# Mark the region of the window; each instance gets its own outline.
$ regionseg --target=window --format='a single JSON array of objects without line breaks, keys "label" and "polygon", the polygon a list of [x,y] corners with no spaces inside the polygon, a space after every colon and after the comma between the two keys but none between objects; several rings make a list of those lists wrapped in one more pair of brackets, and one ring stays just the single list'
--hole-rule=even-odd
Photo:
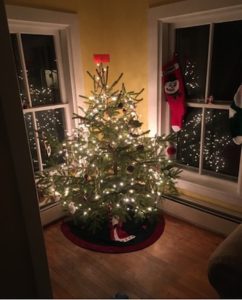
[{"label": "window", "polygon": [[175,50],[178,54],[185,84],[187,110],[183,129],[177,135],[177,149],[176,158],[177,162],[183,169],[178,185],[192,201],[194,195],[206,205],[222,209],[229,207],[233,209],[233,213],[238,214],[242,207],[242,159],[241,146],[236,145],[231,139],[229,124],[229,108],[236,92],[242,81],[242,0],[233,5],[227,0],[222,3],[217,0],[200,2],[196,0],[191,1],[187,0],[185,5],[178,3],[151,8],[149,14],[149,88],[148,92],[149,102],[148,123],[152,133],[167,134],[171,132],[170,123],[170,113],[168,103],[164,100],[162,82],[162,68],[171,58]]},{"label": "window", "polygon": [[[13,48],[22,105],[32,157],[33,165],[35,171],[41,171],[45,168],[51,167],[52,163],[50,159],[50,155],[53,150],[54,142],[58,143],[63,140],[67,129],[66,121],[69,117],[67,108],[69,103],[64,103],[63,94],[65,93],[60,91],[65,88],[60,86],[59,79],[61,75],[57,65],[57,60],[60,64],[60,58],[57,58],[55,50],[56,46],[53,35],[47,35],[12,33],[11,38]],[[47,141],[52,140],[52,145]]]},{"label": "window", "polygon": [[190,167],[201,174],[205,174],[222,177],[231,180],[237,181],[239,173],[241,146],[235,144],[232,139],[229,127],[229,107],[233,100],[234,95],[242,81],[242,21],[234,21],[230,22],[212,23],[208,25],[194,26],[175,29],[175,50],[178,54],[184,81],[186,91],[187,113],[185,117],[184,128],[178,133],[177,142],[177,161],[182,165]]},{"label": "window", "polygon": [[[78,113],[77,109],[80,94],[83,94],[82,68],[80,58],[80,40],[78,18],[76,14],[13,6],[6,6],[11,40],[15,62],[21,101],[33,164],[35,172],[40,171],[53,165],[53,163],[50,159],[50,154],[58,142],[62,141],[66,133],[72,130],[73,127],[72,112]],[[46,224],[60,217],[63,213],[58,203],[51,202],[51,199],[44,199],[39,196],[42,223]],[[52,144],[46,142],[51,136]],[[59,160],[61,163],[61,156]]]}]

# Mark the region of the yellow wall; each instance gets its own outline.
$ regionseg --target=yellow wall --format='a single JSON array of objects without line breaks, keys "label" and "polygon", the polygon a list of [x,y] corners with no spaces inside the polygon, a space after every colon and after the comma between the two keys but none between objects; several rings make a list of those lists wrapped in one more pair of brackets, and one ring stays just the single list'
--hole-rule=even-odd
[{"label": "yellow wall", "polygon": [[93,53],[109,53],[111,56],[111,70],[110,79],[115,79],[122,71],[124,74],[123,80],[128,90],[133,90],[137,91],[144,87],[145,91],[143,94],[145,100],[139,105],[138,110],[142,115],[145,126],[147,126],[147,36],[147,14],[148,4],[146,0],[115,0],[98,0],[92,1],[88,0],[86,1],[81,1],[79,9],[81,28],[81,39],[84,43],[82,46],[82,52],[85,59],[84,66],[87,69],[93,69],[92,57]]}]

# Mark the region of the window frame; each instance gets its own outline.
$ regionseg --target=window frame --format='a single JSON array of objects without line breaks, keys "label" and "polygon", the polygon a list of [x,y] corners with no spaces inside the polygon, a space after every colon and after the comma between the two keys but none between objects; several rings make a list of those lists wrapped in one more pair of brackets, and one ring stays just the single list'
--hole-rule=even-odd
[{"label": "window frame", "polygon": [[[51,109],[61,108],[65,109],[65,120],[66,130],[69,131],[77,125],[72,118],[72,113],[78,113],[78,108],[80,99],[79,95],[84,94],[83,71],[81,57],[79,25],[78,15],[74,13],[67,13],[55,11],[10,5],[6,5],[6,9],[10,34],[11,33],[21,34],[35,34],[52,35],[54,38],[55,49],[57,61],[58,75],[60,90],[61,102],[57,104],[39,106],[23,109],[23,113],[31,113],[33,114],[38,111],[43,111]],[[60,217],[63,213],[59,203],[57,202],[45,207],[40,207],[42,223],[44,225]]]},{"label": "window frame", "polygon": [[[18,49],[21,63],[23,71],[24,83],[28,100],[30,107],[28,108],[23,108],[24,115],[30,113],[32,117],[34,131],[38,130],[36,113],[51,110],[60,109],[64,109],[64,122],[63,126],[67,132],[70,132],[72,128],[72,122],[70,116],[74,111],[71,104],[73,102],[66,98],[66,88],[64,83],[63,62],[61,51],[61,47],[58,30],[50,30],[36,29],[20,26],[13,29],[10,24],[10,30],[11,34],[16,34],[18,45]],[[57,65],[60,96],[60,103],[52,104],[48,104],[33,106],[32,103],[30,92],[29,80],[27,75],[22,41],[21,38],[21,34],[33,34],[38,35],[53,36]],[[39,171],[43,171],[44,168],[43,165],[40,142],[35,134],[36,151],[38,162],[39,167]]]},{"label": "window frame", "polygon": [[[212,103],[208,103],[207,101],[209,94],[211,79],[212,55],[212,50],[214,33],[214,25],[220,23],[231,21],[226,15],[224,15],[212,22],[210,17],[201,22],[196,19],[196,24],[194,25],[191,21],[186,19],[185,22],[176,22],[171,25],[169,29],[169,39],[171,42],[171,53],[174,53],[175,47],[174,43],[175,39],[175,30],[179,28],[189,28],[194,26],[203,25],[208,25],[209,27],[208,49],[207,68],[205,82],[205,91],[204,102],[189,101],[188,99],[185,106],[193,108],[199,108],[202,110],[201,127],[201,139],[199,154],[199,161],[198,174],[203,176],[207,176],[203,173],[208,172],[204,167],[204,148],[205,126],[205,113],[206,109],[226,110],[229,114],[230,103],[229,105],[228,102],[222,100],[218,100]],[[241,179],[242,165],[242,152],[240,155],[240,166],[238,176],[238,184],[237,188],[242,185]],[[222,178],[224,177],[226,183],[230,176],[222,175],[210,174],[209,178],[213,177]],[[238,14],[232,16],[233,21],[238,20],[236,19],[242,20],[242,13]],[[180,164],[182,168],[189,168],[184,165]],[[239,189],[237,193],[240,193]]]},{"label": "window frame", "polygon": [[[238,20],[242,20],[242,1],[216,1],[210,1],[206,0],[201,3],[197,0],[187,0],[180,3],[165,5],[159,7],[151,8],[149,14],[149,55],[148,76],[149,80],[148,103],[149,107],[148,116],[148,123],[152,134],[170,133],[169,110],[168,106],[164,99],[162,91],[161,71],[162,67],[170,58],[174,48],[174,36],[175,28],[187,27],[212,23]],[[206,175],[201,175],[184,169],[178,182],[178,186],[181,190],[197,196],[201,198],[208,198],[221,207],[232,206],[241,211],[242,207],[241,201],[242,199],[242,163],[240,165],[240,173],[238,179],[238,183]],[[207,104],[203,103],[202,107],[222,109],[228,109],[229,105],[223,104]],[[200,102],[199,104],[190,102],[188,106],[201,107]],[[206,96],[208,93],[208,82],[206,85]],[[240,160],[242,161],[242,152]]]},{"label": "window frame", "polygon": [[[10,5],[6,5],[6,9],[10,33],[42,34],[47,35],[54,35],[56,53],[57,57],[61,62],[58,66],[60,86],[65,87],[61,92],[62,94],[63,104],[68,103],[72,111],[76,113],[78,112],[79,95],[84,93],[83,67],[81,59],[81,55],[79,25],[78,15],[75,13],[67,13],[55,11]],[[74,124],[71,122],[68,126],[71,128]]]}]

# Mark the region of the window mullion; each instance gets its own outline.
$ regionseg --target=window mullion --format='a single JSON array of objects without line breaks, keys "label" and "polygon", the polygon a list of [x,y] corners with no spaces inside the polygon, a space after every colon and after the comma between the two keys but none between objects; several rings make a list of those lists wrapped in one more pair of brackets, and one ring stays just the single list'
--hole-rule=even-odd
[{"label": "window mullion", "polygon": [[54,42],[56,57],[56,64],[58,73],[59,85],[61,100],[62,103],[67,103],[65,87],[64,80],[64,74],[62,66],[62,59],[60,42],[60,38],[58,34],[57,33],[53,36],[54,38]]},{"label": "window mullion", "polygon": [[[24,54],[22,42],[20,33],[17,34],[17,35],[19,51],[20,58],[23,72],[23,78],[26,90],[29,107],[32,108],[32,104],[30,91],[28,79],[27,71],[26,67]],[[32,112],[33,127],[34,129],[35,135],[34,133],[35,139],[36,149],[39,167],[39,171],[43,171],[43,166],[41,152],[40,143],[38,135],[38,129],[37,122],[35,114],[35,112]]]},{"label": "window mullion", "polygon": [[33,126],[35,133],[35,138],[36,148],[38,160],[39,167],[39,171],[43,171],[43,165],[41,152],[39,136],[38,135],[38,129],[36,117],[35,112],[32,112]]},{"label": "window mullion", "polygon": [[210,24],[209,36],[208,49],[208,56],[207,67],[206,78],[205,95],[205,103],[207,103],[207,100],[209,96],[210,82],[211,69],[212,53],[213,36],[214,30],[214,24]]},{"label": "window mullion", "polygon": [[199,172],[200,176],[202,174],[203,166],[203,154],[204,144],[205,128],[205,107],[202,108],[201,126],[201,132],[200,143],[200,147],[199,164]]},{"label": "window mullion", "polygon": [[[210,82],[211,67],[212,53],[212,47],[213,37],[214,25],[212,24],[210,24],[209,33],[208,52],[207,69],[206,76],[205,95],[205,103],[207,103],[207,100],[209,96]],[[201,176],[203,169],[203,164],[204,158],[203,160],[204,148],[205,126],[205,115],[206,109],[204,106],[202,109],[201,128],[200,148],[199,165],[199,173]]]},{"label": "window mullion", "polygon": [[68,105],[64,107],[65,116],[64,120],[65,124],[65,128],[66,132],[67,132],[71,133],[73,126],[72,127],[73,123],[72,125],[72,119],[69,117],[71,113],[70,109],[70,105],[69,107]]},{"label": "window mullion", "polygon": [[65,104],[64,111],[65,112],[64,116],[65,128],[66,132],[71,132],[71,131],[73,127],[72,119],[70,117],[71,113],[70,108],[70,106],[66,104],[68,104],[67,95],[67,93],[64,82],[65,78],[64,79],[63,59],[61,48],[61,42],[59,33],[54,35],[55,50],[56,54],[56,58],[57,68],[59,76],[59,86],[61,98],[61,102]]},{"label": "window mullion", "polygon": [[67,104],[52,104],[54,105],[50,104],[52,105],[39,106],[25,109],[24,110],[25,113],[32,112],[44,111],[48,110],[52,110],[62,108],[64,108],[69,105]]},{"label": "window mullion", "polygon": [[28,78],[26,66],[25,61],[23,47],[21,38],[21,34],[19,33],[17,33],[17,38],[19,50],[20,59],[22,68],[24,84],[25,86],[27,97],[29,105],[29,107],[32,107],[32,104],[30,92]]}]

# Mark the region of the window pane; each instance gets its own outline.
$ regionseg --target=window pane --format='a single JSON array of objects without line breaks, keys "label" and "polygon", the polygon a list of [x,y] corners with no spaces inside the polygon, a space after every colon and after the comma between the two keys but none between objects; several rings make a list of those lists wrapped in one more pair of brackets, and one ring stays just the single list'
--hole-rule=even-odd
[{"label": "window pane", "polygon": [[60,96],[58,80],[58,74],[57,70],[56,59],[53,36],[38,35],[26,34],[21,34],[25,59],[25,60],[29,83],[32,105],[33,106],[37,106],[49,104],[60,103]]},{"label": "window pane", "polygon": [[220,23],[214,25],[214,34],[213,51],[211,69],[211,76],[210,95],[212,95],[215,101],[224,101],[231,102],[236,91],[242,81],[242,21],[234,21],[232,22]]},{"label": "window pane", "polygon": [[198,168],[199,166],[200,146],[201,124],[202,110],[199,108],[191,108],[187,108],[187,113],[185,119],[184,125],[182,129],[177,136],[177,162],[181,164]]},{"label": "window pane", "polygon": [[38,171],[39,170],[39,166],[38,162],[36,146],[35,135],[35,130],[34,130],[32,114],[30,113],[26,113],[25,115],[24,113],[25,124],[28,137],[29,145],[31,153],[34,170],[34,171]]},{"label": "window pane", "polygon": [[205,116],[205,132],[204,155],[203,168],[210,171],[215,172],[219,174],[232,176],[237,178],[238,174],[240,161],[240,152],[241,146],[236,145],[232,140],[230,133],[229,126],[229,114],[228,110],[207,109]]},{"label": "window pane", "polygon": [[29,106],[27,95],[24,83],[23,72],[23,71],[19,54],[19,51],[17,39],[17,35],[15,34],[11,34],[11,40],[14,57],[16,70],[19,88],[21,101],[22,101],[22,107],[24,108],[28,108]]},{"label": "window pane", "polygon": [[188,101],[192,99],[198,101],[205,98],[206,73],[207,69],[208,46],[209,30],[209,25],[205,25],[203,26],[197,26],[188,28],[184,28],[176,29],[176,44],[175,48],[178,55],[181,68],[183,74],[186,91],[186,97]]},{"label": "window pane", "polygon": [[[41,151],[43,166],[44,168],[52,166],[60,162],[61,158],[58,155],[58,150],[59,142],[63,141],[64,137],[64,109],[54,109],[56,110],[51,110],[36,112],[36,118],[38,129],[39,134]],[[50,155],[56,152],[56,156]]]}]

